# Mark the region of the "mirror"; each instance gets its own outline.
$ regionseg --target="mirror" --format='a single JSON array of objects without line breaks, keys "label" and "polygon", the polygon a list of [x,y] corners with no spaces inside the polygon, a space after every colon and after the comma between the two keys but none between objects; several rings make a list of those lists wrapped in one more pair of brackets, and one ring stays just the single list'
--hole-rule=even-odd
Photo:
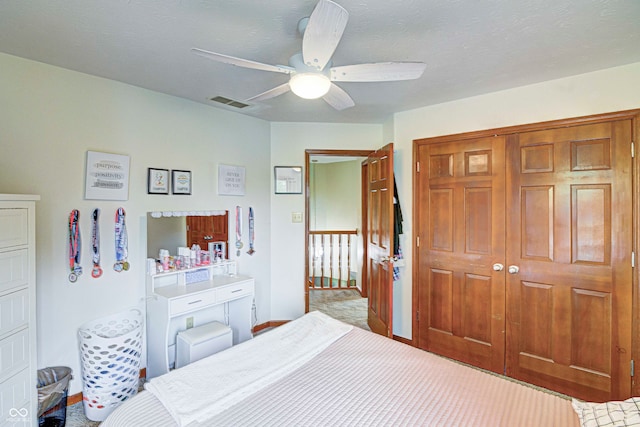
[{"label": "mirror", "polygon": [[147,258],[158,259],[160,249],[168,249],[170,254],[175,255],[178,247],[190,247],[194,244],[198,244],[204,250],[208,250],[208,243],[215,243],[218,248],[222,247],[224,259],[228,259],[228,211],[205,211],[201,212],[151,212],[147,214]]}]

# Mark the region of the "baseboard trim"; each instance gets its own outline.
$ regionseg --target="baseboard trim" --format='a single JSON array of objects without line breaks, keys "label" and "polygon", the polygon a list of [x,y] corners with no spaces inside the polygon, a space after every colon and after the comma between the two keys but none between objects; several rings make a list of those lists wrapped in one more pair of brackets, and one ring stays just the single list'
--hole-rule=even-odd
[{"label": "baseboard trim", "polygon": [[393,340],[406,344],[410,346],[414,346],[413,343],[413,341],[404,337],[399,336],[397,335],[393,335]]},{"label": "baseboard trim", "polygon": [[282,320],[278,321],[270,321],[257,325],[254,326],[252,330],[253,334],[269,328],[276,327],[280,326],[289,322],[289,320]]},{"label": "baseboard trim", "polygon": [[[83,396],[82,392],[78,393],[67,397],[67,406],[69,406],[82,402],[83,398]],[[142,368],[140,371],[140,378],[146,378],[146,368]]]}]

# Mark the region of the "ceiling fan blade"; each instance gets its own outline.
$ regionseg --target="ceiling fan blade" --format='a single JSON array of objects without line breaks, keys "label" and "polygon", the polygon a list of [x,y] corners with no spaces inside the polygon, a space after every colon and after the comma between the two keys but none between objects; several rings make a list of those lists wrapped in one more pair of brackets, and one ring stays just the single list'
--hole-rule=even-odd
[{"label": "ceiling fan blade", "polygon": [[330,90],[323,98],[327,103],[337,110],[340,111],[354,106],[355,104],[352,98],[341,88],[335,84],[331,84]]},{"label": "ceiling fan blade", "polygon": [[373,63],[331,67],[331,81],[354,82],[369,82],[388,81],[409,80],[419,78],[423,73],[427,64],[420,62],[387,62],[383,63]]},{"label": "ceiling fan blade", "polygon": [[192,52],[204,57],[220,62],[236,66],[253,69],[289,74],[295,71],[293,68],[284,66],[266,64],[244,59],[234,57],[218,53],[208,51],[196,48],[191,48]]},{"label": "ceiling fan blade", "polygon": [[290,90],[289,83],[283,84],[246,100],[244,102],[258,102],[273,98],[280,95],[284,94]]},{"label": "ceiling fan blade", "polygon": [[304,62],[307,66],[313,67],[322,70],[330,60],[342,36],[348,20],[348,12],[339,5],[329,0],[320,0],[309,18],[303,37],[302,51]]}]

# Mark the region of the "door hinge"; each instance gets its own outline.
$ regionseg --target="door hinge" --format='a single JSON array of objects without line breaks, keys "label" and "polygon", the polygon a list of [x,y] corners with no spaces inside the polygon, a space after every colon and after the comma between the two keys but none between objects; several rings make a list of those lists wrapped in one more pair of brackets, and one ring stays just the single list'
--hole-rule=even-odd
[{"label": "door hinge", "polygon": [[634,158],[635,156],[635,145],[633,141],[631,141],[631,157]]},{"label": "door hinge", "polygon": [[420,171],[420,162],[416,162],[416,172],[419,173]]},{"label": "door hinge", "polygon": [[635,268],[635,252],[632,252],[631,257],[631,267],[634,268]]},{"label": "door hinge", "polygon": [[420,247],[420,237],[418,236],[416,236],[416,246],[419,247]]},{"label": "door hinge", "polygon": [[633,377],[634,375],[634,362],[633,358],[630,362],[630,376]]}]

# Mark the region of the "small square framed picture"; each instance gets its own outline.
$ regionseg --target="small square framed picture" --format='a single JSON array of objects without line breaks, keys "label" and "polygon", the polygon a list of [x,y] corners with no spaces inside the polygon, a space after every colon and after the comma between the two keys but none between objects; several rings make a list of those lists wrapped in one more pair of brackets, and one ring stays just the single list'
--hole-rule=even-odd
[{"label": "small square framed picture", "polygon": [[148,194],[169,194],[169,169],[164,169],[148,168]]},{"label": "small square framed picture", "polygon": [[274,166],[275,186],[275,194],[302,194],[302,167],[298,166]]},{"label": "small square framed picture", "polygon": [[172,194],[185,195],[190,195],[192,186],[192,177],[190,171],[182,170],[172,170]]}]

